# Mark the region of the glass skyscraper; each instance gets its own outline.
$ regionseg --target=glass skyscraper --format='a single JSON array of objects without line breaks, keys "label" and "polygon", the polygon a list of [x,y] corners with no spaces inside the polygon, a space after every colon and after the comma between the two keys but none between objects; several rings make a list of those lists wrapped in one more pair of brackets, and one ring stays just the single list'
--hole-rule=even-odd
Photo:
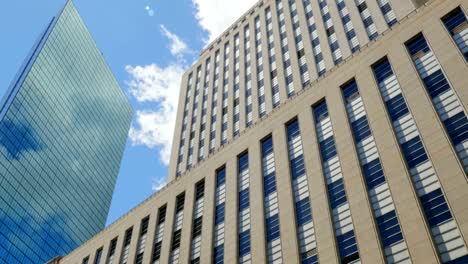
[{"label": "glass skyscraper", "polygon": [[69,0],[59,15],[52,20],[34,47],[4,98],[0,110],[0,263],[43,263],[57,255],[69,252],[104,228],[131,120],[131,108],[124,94],[74,6]]}]

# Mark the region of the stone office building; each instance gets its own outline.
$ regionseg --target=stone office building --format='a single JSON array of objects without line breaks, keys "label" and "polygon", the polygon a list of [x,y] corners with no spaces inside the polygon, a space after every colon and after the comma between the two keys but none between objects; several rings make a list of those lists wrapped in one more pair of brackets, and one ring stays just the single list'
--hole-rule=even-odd
[{"label": "stone office building", "polygon": [[466,0],[433,0],[427,1],[389,0],[264,0],[259,2],[202,52],[199,60],[183,77],[168,185],[66,257],[54,259],[59,263],[468,263],[467,239],[468,233],[468,121],[467,116],[468,94],[468,29]]}]

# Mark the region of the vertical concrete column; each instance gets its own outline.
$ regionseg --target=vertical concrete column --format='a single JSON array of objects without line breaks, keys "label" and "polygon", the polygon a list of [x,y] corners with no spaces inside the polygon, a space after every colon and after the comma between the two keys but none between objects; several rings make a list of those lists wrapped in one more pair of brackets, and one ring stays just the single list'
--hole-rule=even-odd
[{"label": "vertical concrete column", "polygon": [[[243,24],[239,26],[239,109],[239,116],[240,114],[239,123],[239,132],[241,133],[245,130],[246,124],[246,107],[247,103],[245,94],[246,92],[246,72],[245,61],[246,63],[245,56],[245,26],[248,26],[248,24],[241,23]],[[252,84],[252,89],[254,87]]]},{"label": "vertical concrete column", "polygon": [[252,263],[266,263],[266,257],[265,248],[266,243],[265,236],[265,224],[263,186],[262,164],[260,142],[255,142],[249,146],[249,165],[250,187],[250,197],[251,235],[251,243]]},{"label": "vertical concrete column", "polygon": [[367,5],[367,6],[378,31],[379,35],[383,32],[388,29],[388,26],[378,5],[377,1],[373,0],[367,0],[365,1]]},{"label": "vertical concrete column", "polygon": [[344,30],[343,25],[335,0],[332,0],[327,3],[329,9],[329,13],[331,17],[335,30],[339,46],[342,54],[342,58],[344,59],[350,56],[351,54],[351,50],[349,46],[345,31]]},{"label": "vertical concrete column", "polygon": [[224,257],[225,263],[238,263],[238,182],[237,175],[238,171],[237,164],[237,157],[236,153],[232,153],[227,161],[226,166],[226,191],[225,214],[225,228]]},{"label": "vertical concrete column", "polygon": [[313,122],[311,108],[307,107],[300,112],[298,117],[302,138],[304,160],[308,181],[312,210],[312,214],[316,237],[318,254],[320,262],[325,263],[338,263],[339,257],[337,250],[336,239],[335,239],[333,222],[331,216],[326,184],[323,175],[320,155]]},{"label": "vertical concrete column", "polygon": [[398,21],[405,17],[406,16],[416,8],[412,1],[410,0],[393,0],[391,1],[390,2],[391,8],[392,8],[396,16]]},{"label": "vertical concrete column", "polygon": [[409,249],[412,259],[417,263],[424,260],[430,259],[437,260],[437,254],[431,242],[431,237],[428,229],[425,223],[425,218],[419,204],[419,200],[413,187],[412,179],[408,172],[390,121],[372,72],[369,66],[369,68],[359,72],[356,78],[365,107],[370,127],[376,143],[387,184],[388,184],[399,220],[403,235]]},{"label": "vertical concrete column", "polygon": [[304,5],[303,0],[299,0],[301,1],[296,1],[297,11],[302,36],[305,55],[308,67],[309,74],[311,83],[318,78],[318,71],[313,52],[312,42],[308,28],[307,19],[305,13]]},{"label": "vertical concrete column", "polygon": [[249,18],[250,38],[250,45],[251,49],[250,53],[251,69],[251,78],[252,90],[251,88],[252,96],[251,94],[252,102],[252,124],[258,121],[259,117],[259,112],[258,93],[257,62],[256,56],[257,48],[256,50],[255,23],[255,18],[258,16],[256,15]]},{"label": "vertical concrete column", "polygon": [[466,220],[468,216],[468,210],[466,206],[466,201],[468,198],[468,192],[466,176],[461,166],[443,126],[425,89],[421,80],[418,75],[410,58],[404,47],[394,47],[392,50],[390,60],[392,62],[395,73],[400,81],[402,90],[406,97],[408,106],[411,110],[416,123],[420,131],[420,136],[432,161],[434,168],[437,173],[446,196],[455,218],[465,239],[468,237],[468,224]]},{"label": "vertical concrete column", "polygon": [[[293,78],[293,83],[295,94],[302,89],[301,75],[299,69],[298,58],[295,39],[295,35],[292,18],[289,4],[289,0],[282,0],[283,6],[283,10],[285,18],[286,34],[287,36],[288,48],[292,70]],[[301,35],[303,35],[302,28],[301,30]],[[297,3],[295,8],[298,9]],[[284,80],[284,75],[283,78]]]},{"label": "vertical concrete column", "polygon": [[185,186],[185,193],[184,214],[182,232],[181,237],[180,248],[180,252],[179,263],[190,263],[191,249],[192,234],[193,214],[194,204],[195,200],[194,195],[195,183],[193,180],[197,175],[191,175],[192,179],[187,179]]},{"label": "vertical concrete column", "polygon": [[324,61],[326,66],[326,70],[328,71],[335,66],[334,63],[329,43],[327,35],[325,29],[325,27],[318,1],[316,0],[311,0],[311,5],[316,27],[320,42],[322,52]]},{"label": "vertical concrete column", "polygon": [[[194,167],[197,163],[198,165],[199,147],[199,143],[201,134],[200,133],[200,128],[202,115],[201,112],[202,112],[203,100],[204,81],[206,66],[206,58],[203,59],[199,61],[201,61],[200,68],[201,66],[201,74],[199,80],[199,92],[198,99],[197,101],[198,105],[197,109],[192,110],[197,112],[197,116],[196,123],[192,124],[195,129],[194,145],[193,150],[192,167]],[[194,93],[194,104],[196,99]],[[198,71],[196,68],[195,72],[197,73]]]},{"label": "vertical concrete column", "polygon": [[229,77],[229,81],[228,88],[229,92],[228,99],[228,117],[227,138],[227,142],[231,142],[233,138],[234,125],[234,121],[233,117],[234,113],[234,59],[235,49],[234,37],[235,33],[231,31],[227,37],[225,41],[229,41],[229,74],[228,72]]},{"label": "vertical concrete column", "polygon": [[358,10],[355,3],[355,0],[344,0],[345,3],[347,8],[350,15],[351,21],[353,25],[356,34],[359,41],[360,47],[362,47],[368,43],[369,42],[369,38],[367,34],[366,30],[362,21],[362,19]]},{"label": "vertical concrete column", "polygon": [[[169,169],[169,173],[168,180],[174,180],[176,177],[178,162],[180,143],[182,139],[182,135],[183,117],[185,109],[186,97],[187,93],[188,77],[190,73],[184,75],[181,86],[181,94],[179,100],[178,117],[179,117],[176,123],[175,132],[176,135],[179,135],[179,137],[174,137],[173,146],[171,157],[177,162],[172,162]],[[185,172],[187,159],[190,130],[189,122],[187,123],[186,134],[184,141],[184,147],[181,172]],[[186,118],[190,119],[191,111],[191,107],[190,107]],[[192,94],[190,99],[194,98],[193,97],[193,90]]]},{"label": "vertical concrete column", "polygon": [[[264,81],[265,99],[265,108],[267,114],[271,112],[272,108],[272,93],[271,86],[272,88],[271,71],[269,60],[268,38],[267,31],[267,24],[266,20],[265,9],[261,9],[261,11],[259,12],[261,28],[261,43],[263,66]],[[275,19],[275,14],[274,4],[270,4],[270,9],[272,13],[272,19],[273,33],[275,29],[275,23],[277,23]],[[277,70],[279,73],[278,64],[278,60],[277,53],[275,48],[275,54],[277,66]],[[275,43],[275,47],[278,45],[275,33],[274,33]],[[258,90],[258,83],[255,83],[255,85]],[[258,102],[258,97],[256,99]]]},{"label": "vertical concrete column", "polygon": [[[342,96],[340,87],[328,87],[326,99],[330,117],[334,128],[335,142],[337,151],[341,164],[345,186],[353,186],[346,189],[348,200],[353,217],[353,221],[355,233],[361,259],[363,263],[385,263],[372,211],[368,197],[363,175],[362,174],[351,130]],[[348,80],[341,78],[344,82]]]},{"label": "vertical concrete column", "polygon": [[178,162],[177,163],[179,151],[181,135],[181,130],[183,123],[183,115],[185,108],[185,100],[187,83],[188,77],[188,73],[185,73],[182,78],[178,103],[177,117],[175,126],[174,131],[174,136],[172,144],[171,160],[177,162],[173,162],[169,165],[168,174],[168,181],[175,179]]},{"label": "vertical concrete column", "polygon": [[218,88],[217,112],[216,135],[216,145],[215,149],[218,149],[220,147],[222,138],[222,126],[223,120],[222,122],[223,116],[222,112],[223,110],[223,92],[224,86],[223,88],[224,74],[224,58],[225,42],[218,41],[217,45],[219,45],[219,55],[220,57],[218,67],[219,67]]},{"label": "vertical concrete column", "polygon": [[213,237],[215,206],[215,195],[216,191],[215,174],[215,168],[210,168],[210,170],[206,172],[205,184],[204,207],[203,213],[202,232],[202,237],[200,263],[211,263],[212,259],[213,241]]},{"label": "vertical concrete column", "polygon": [[208,85],[207,103],[206,120],[205,130],[204,151],[204,158],[208,157],[209,154],[210,144],[211,122],[212,110],[213,89],[214,85],[213,81],[214,79],[214,73],[215,55],[213,51],[211,50],[209,54],[210,60],[210,67]]},{"label": "vertical concrete column", "polygon": [[278,124],[273,132],[273,144],[275,159],[276,175],[279,211],[280,232],[282,244],[282,252],[283,260],[292,263],[299,263],[299,254],[297,236],[297,227],[295,219],[295,206],[293,198],[293,192],[291,184],[291,180],[288,157],[288,152],[285,128],[283,124]]}]

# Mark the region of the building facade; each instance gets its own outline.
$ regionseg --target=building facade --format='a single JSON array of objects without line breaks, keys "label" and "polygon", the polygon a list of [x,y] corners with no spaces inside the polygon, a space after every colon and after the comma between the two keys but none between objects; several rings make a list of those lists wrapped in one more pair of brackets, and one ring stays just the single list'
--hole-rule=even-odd
[{"label": "building facade", "polygon": [[466,0],[395,1],[351,0],[267,0],[259,2],[202,53],[200,59],[183,77],[168,185],[66,257],[54,259],[55,263],[417,263],[468,263],[467,237],[468,233],[468,158],[467,79],[468,29]]},{"label": "building facade", "polygon": [[71,1],[69,1],[57,17],[52,20],[37,42],[3,100],[0,110],[0,263],[44,263],[58,254],[66,254],[104,228],[131,120],[131,107]]}]

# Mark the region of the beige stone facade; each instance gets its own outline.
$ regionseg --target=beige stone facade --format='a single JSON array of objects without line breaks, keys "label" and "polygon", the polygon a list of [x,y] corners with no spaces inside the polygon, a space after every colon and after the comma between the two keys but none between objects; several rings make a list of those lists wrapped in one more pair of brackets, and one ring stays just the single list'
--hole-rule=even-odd
[{"label": "beige stone facade", "polygon": [[[327,72],[318,78],[315,60],[312,50],[303,0],[295,1],[311,83],[303,89],[294,38],[288,1],[284,0],[283,5],[295,94],[288,98],[284,76],[279,77],[280,106],[273,108],[267,38],[261,38],[263,65],[265,91],[266,115],[260,119],[259,112],[255,42],[255,16],[260,15],[260,21],[266,21],[265,8],[271,7],[277,69],[278,74],[284,72],[277,13],[275,0],[260,2],[224,34],[202,53],[199,62],[184,76],[172,156],[172,161],[178,161],[183,123],[188,75],[192,73],[192,94],[188,109],[187,133],[182,159],[182,170],[177,178],[177,162],[173,162],[170,167],[169,184],[90,240],[54,263],[81,264],[86,257],[92,264],[101,248],[101,263],[109,263],[111,240],[116,239],[113,263],[197,263],[192,241],[196,211],[202,207],[201,237],[199,263],[213,263],[215,255],[215,228],[219,223],[215,215],[221,187],[217,175],[218,169],[225,167],[225,181],[223,257],[225,263],[297,263],[314,255],[320,263],[345,263],[329,191],[319,142],[320,134],[312,108],[325,100],[341,170],[358,254],[352,263],[427,263],[448,263],[452,260],[467,258],[468,214],[468,187],[463,154],[445,126],[438,107],[421,78],[419,61],[414,62],[407,46],[421,31],[430,49],[425,55],[434,57],[449,84],[465,118],[468,105],[468,66],[456,39],[451,36],[442,19],[456,8],[467,14],[468,0],[432,0],[419,7],[421,1],[389,0],[398,22],[390,28],[378,5],[381,1],[366,1],[379,36],[370,41],[354,0],[345,0],[361,49],[353,54],[348,43],[335,1],[327,1],[343,60],[335,66],[322,18],[319,1],[310,1]],[[432,167],[451,216],[450,234],[435,226],[425,208],[425,199],[418,189],[422,183],[415,180],[387,108],[372,69],[385,56],[389,61]],[[385,178],[386,189],[398,220],[401,236],[398,246],[386,244],[374,199],[366,181],[359,143],[353,131],[353,113],[346,109],[357,97],[361,99]],[[239,32],[242,41],[245,25],[250,25],[250,38],[252,74],[252,126],[246,127],[246,95],[240,96],[240,136],[233,137],[234,117],[233,85],[229,85],[230,100],[227,105],[227,142],[221,147],[223,76],[222,72],[225,42],[234,43],[234,33]],[[207,100],[204,152],[203,158],[198,161],[204,82],[200,81],[198,112],[193,140],[193,164],[190,169],[186,168],[189,145],[197,69],[201,66],[200,80],[204,79],[207,58],[212,58],[210,65],[210,84],[215,76],[215,53],[220,48],[218,99],[215,152],[209,154],[210,144],[212,89],[208,89]],[[290,137],[286,126],[296,119],[300,127],[300,139],[305,171],[307,195],[313,221],[312,240],[302,241],[301,226],[298,222],[296,183],[292,174]],[[261,141],[272,135],[279,225],[280,255],[274,262],[270,251],[265,212],[269,210],[265,202],[264,161]],[[250,249],[247,260],[240,255],[239,240],[241,224],[239,195],[243,185],[239,180],[242,175],[237,159],[248,150],[249,235]],[[353,79],[359,88],[359,95],[348,99],[344,93],[344,87]],[[229,82],[234,83],[235,53],[233,44],[230,48]],[[245,94],[244,80],[246,73],[242,59],[239,73],[241,94]],[[158,233],[162,235],[159,260],[153,259]],[[196,200],[196,184],[204,180],[203,198]],[[185,192],[183,209],[177,210],[176,197]],[[160,209],[166,207],[163,232],[160,228]],[[180,237],[179,247],[174,247],[174,234],[179,231]],[[142,221],[149,216],[146,233],[141,231]],[[126,233],[131,227],[132,235],[124,246]],[[243,44],[241,40],[239,58],[244,58]],[[262,36],[267,35],[266,26],[261,25]]]}]

